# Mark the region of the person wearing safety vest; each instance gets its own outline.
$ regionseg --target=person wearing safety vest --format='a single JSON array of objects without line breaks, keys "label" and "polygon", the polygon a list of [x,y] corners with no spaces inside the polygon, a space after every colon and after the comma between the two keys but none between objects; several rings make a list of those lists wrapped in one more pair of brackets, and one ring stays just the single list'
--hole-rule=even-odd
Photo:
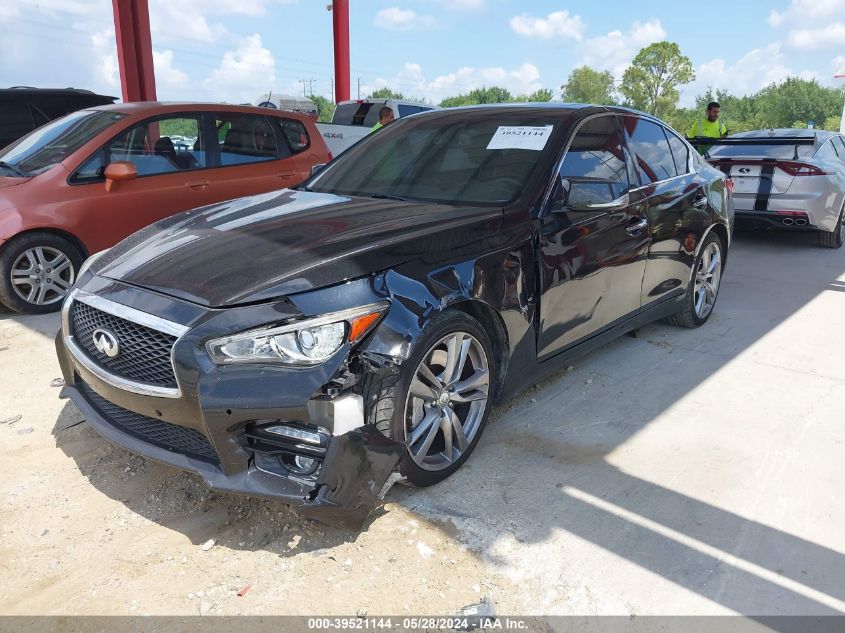
[{"label": "person wearing safety vest", "polygon": [[701,117],[691,125],[687,138],[701,137],[720,138],[727,136],[728,132],[726,126],[719,120],[720,112],[720,103],[713,101],[707,105],[706,117]]},{"label": "person wearing safety vest", "polygon": [[379,119],[377,123],[371,128],[370,133],[374,132],[378,130],[392,122],[396,118],[391,107],[387,106],[382,106],[379,111]]}]

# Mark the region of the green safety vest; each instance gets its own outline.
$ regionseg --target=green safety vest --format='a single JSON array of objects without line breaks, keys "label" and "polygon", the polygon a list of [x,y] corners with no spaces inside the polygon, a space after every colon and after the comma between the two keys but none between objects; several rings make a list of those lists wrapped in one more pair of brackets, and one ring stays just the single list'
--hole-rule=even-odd
[{"label": "green safety vest", "polygon": [[727,129],[721,121],[719,120],[712,122],[708,120],[704,117],[700,117],[698,120],[690,129],[689,137],[700,137],[721,138],[727,134]]}]

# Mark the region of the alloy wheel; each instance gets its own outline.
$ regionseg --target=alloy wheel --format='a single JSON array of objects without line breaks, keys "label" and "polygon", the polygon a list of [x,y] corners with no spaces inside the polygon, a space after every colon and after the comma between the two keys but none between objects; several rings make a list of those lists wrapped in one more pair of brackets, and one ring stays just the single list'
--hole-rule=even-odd
[{"label": "alloy wheel", "polygon": [[705,248],[700,257],[695,277],[695,285],[694,304],[696,316],[700,319],[705,319],[714,308],[721,278],[722,266],[721,250],[717,241],[711,241]]},{"label": "alloy wheel", "polygon": [[468,450],[479,430],[488,404],[490,382],[488,358],[483,346],[475,337],[465,332],[454,332],[444,337],[428,350],[413,376],[406,401],[404,415],[405,440],[411,457],[418,466],[426,470],[442,470],[452,465]]},{"label": "alloy wheel", "polygon": [[75,269],[68,255],[55,248],[46,246],[38,246],[25,251],[15,260],[11,269],[11,280],[15,293],[26,302],[36,305],[47,305],[62,301],[75,280]]}]

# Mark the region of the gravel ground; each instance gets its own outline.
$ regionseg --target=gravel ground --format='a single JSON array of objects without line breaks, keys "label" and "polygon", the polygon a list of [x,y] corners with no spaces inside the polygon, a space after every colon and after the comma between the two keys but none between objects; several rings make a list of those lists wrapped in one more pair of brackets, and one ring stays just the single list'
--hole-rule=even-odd
[{"label": "gravel ground", "polygon": [[707,327],[692,332],[655,324],[605,347],[497,410],[477,452],[461,471],[444,483],[423,491],[397,487],[364,531],[352,534],[313,522],[276,503],[209,492],[198,478],[130,454],[100,438],[50,382],[60,376],[51,340],[59,324],[57,316],[25,317],[0,312],[0,614],[449,614],[488,595],[502,614],[845,613],[845,505],[840,492],[844,429],[839,405],[845,393],[840,360],[845,352],[845,252],[821,251],[806,238],[742,237],[735,245],[715,315]]}]

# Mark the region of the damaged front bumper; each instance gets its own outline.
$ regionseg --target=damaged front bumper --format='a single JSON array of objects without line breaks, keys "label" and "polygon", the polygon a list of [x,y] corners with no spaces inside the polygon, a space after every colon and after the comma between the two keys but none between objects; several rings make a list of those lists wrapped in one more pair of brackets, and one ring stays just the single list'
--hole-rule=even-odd
[{"label": "damaged front bumper", "polygon": [[133,392],[101,366],[74,341],[70,299],[63,312],[63,327],[55,342],[66,386],[60,395],[71,399],[97,433],[132,452],[200,475],[211,489],[278,500],[291,505],[309,517],[344,528],[360,529],[397,477],[394,472],[405,448],[364,422],[361,396],[353,393],[348,368],[349,349],[321,366],[305,368],[255,366],[219,367],[207,360],[202,343],[211,333],[273,320],[299,311],[294,305],[211,311],[106,280],[93,279],[86,284],[86,290],[105,300],[98,308],[116,305],[145,311],[184,326],[184,332],[172,347],[171,362],[179,386],[166,395]]}]

